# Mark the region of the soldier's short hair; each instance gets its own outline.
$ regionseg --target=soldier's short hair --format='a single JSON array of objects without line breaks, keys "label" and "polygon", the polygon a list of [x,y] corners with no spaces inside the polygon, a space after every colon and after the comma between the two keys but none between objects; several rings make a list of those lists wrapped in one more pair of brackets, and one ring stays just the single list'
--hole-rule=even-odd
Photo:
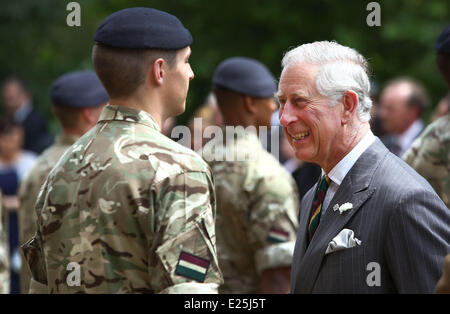
[{"label": "soldier's short hair", "polygon": [[163,58],[171,68],[175,65],[178,50],[137,49],[133,49],[112,47],[100,44],[96,44],[93,49],[92,57],[95,70],[97,74],[111,98],[131,96],[143,83],[149,67],[156,59]]},{"label": "soldier's short hair", "polygon": [[76,108],[64,106],[59,106],[53,105],[52,108],[53,113],[56,117],[60,123],[63,128],[68,129],[76,129],[78,126],[80,113],[81,109],[80,108]]}]

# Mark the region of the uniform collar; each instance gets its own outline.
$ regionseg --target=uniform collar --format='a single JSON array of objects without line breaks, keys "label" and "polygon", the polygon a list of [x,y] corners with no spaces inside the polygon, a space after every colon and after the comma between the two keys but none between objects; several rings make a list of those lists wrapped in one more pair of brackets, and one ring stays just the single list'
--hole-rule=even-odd
[{"label": "uniform collar", "polygon": [[62,134],[58,135],[55,141],[56,144],[69,146],[75,143],[80,137],[81,136],[75,135],[69,135],[64,133],[60,133]]},{"label": "uniform collar", "polygon": [[158,131],[159,132],[161,131],[160,127],[153,117],[148,113],[144,111],[129,107],[122,106],[116,105],[107,105],[103,110],[101,114],[98,122],[107,121],[123,121],[137,123],[145,125]]}]

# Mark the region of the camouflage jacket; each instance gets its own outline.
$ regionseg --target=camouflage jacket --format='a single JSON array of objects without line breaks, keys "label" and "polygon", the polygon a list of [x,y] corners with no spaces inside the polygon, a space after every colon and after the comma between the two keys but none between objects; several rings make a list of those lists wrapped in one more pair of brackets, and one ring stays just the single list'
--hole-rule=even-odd
[{"label": "camouflage jacket", "polygon": [[403,159],[430,183],[446,205],[448,207],[450,207],[450,113],[429,125],[423,132],[414,142],[409,150],[404,154]]},{"label": "camouflage jacket", "polygon": [[223,280],[218,265],[215,243],[215,194],[210,168],[196,153],[172,141],[160,133],[159,126],[148,113],[121,106],[107,106],[103,110],[98,123],[67,150],[49,175],[40,193],[36,206],[38,214],[38,230],[36,236],[22,247],[33,274],[30,290],[43,288],[52,293],[215,293]]},{"label": "camouflage jacket", "polygon": [[275,158],[264,149],[255,133],[247,132],[237,132],[237,138],[232,144],[227,140],[227,145],[223,145],[221,135],[208,142],[200,153],[206,161],[210,164],[214,174],[217,200],[217,218],[216,223],[217,245],[220,266],[224,276],[224,284],[220,288],[220,293],[260,293],[261,272],[266,269],[282,267],[291,265],[298,224],[298,213],[299,203],[297,190],[294,180]]},{"label": "camouflage jacket", "polygon": [[10,290],[10,268],[8,247],[7,234],[6,213],[3,212],[2,199],[1,190],[0,193],[0,294],[9,294]]},{"label": "camouflage jacket", "polygon": [[[63,154],[79,137],[61,134],[52,146],[46,149],[39,157],[34,166],[20,185],[19,194],[20,206],[18,211],[19,225],[19,241],[22,244],[32,238],[36,231],[36,225],[37,221],[35,209],[35,205],[40,189],[48,175]],[[29,283],[31,278],[31,274],[26,263],[24,261],[21,266],[20,283],[22,293],[27,293],[29,289]]]}]

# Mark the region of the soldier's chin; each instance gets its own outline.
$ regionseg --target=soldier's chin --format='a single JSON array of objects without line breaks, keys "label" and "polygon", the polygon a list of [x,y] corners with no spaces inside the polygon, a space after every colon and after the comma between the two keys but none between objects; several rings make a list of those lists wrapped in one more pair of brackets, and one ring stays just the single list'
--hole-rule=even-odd
[{"label": "soldier's chin", "polygon": [[183,102],[183,103],[176,107],[178,109],[174,110],[174,111],[171,116],[176,116],[180,115],[184,113],[186,108],[186,101]]}]

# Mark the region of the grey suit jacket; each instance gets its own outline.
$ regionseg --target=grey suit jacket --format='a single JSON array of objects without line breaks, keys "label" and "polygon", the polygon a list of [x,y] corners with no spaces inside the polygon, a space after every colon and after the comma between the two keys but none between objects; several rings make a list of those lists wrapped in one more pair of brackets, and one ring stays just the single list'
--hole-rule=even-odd
[{"label": "grey suit jacket", "polygon": [[[388,151],[378,138],[375,142],[363,153],[344,179],[323,216],[310,244],[307,246],[307,228],[315,186],[306,194],[301,203],[300,220],[291,273],[291,293],[432,293],[441,273],[444,256],[450,252],[450,211],[426,181],[403,161]],[[362,245],[338,251],[325,255],[328,244],[344,228],[352,229]],[[347,202],[353,203],[353,208],[341,214],[333,209],[334,204],[343,204]],[[372,262],[378,263],[379,267],[373,268]]]}]

